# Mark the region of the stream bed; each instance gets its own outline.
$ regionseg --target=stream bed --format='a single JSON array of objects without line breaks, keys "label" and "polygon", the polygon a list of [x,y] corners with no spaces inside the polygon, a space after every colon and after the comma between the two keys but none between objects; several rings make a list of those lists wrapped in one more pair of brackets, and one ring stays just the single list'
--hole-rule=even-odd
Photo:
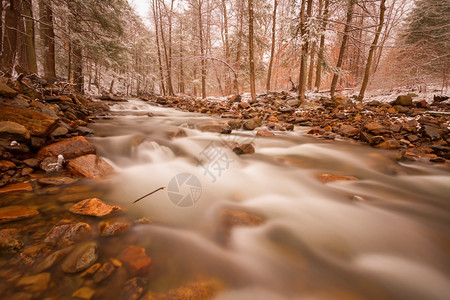
[{"label": "stream bed", "polygon": [[[142,299],[261,299],[449,299],[450,292],[450,169],[422,161],[397,162],[394,153],[346,141],[321,140],[305,134],[305,128],[296,127],[293,132],[276,131],[273,137],[257,137],[254,131],[234,131],[229,135],[196,130],[198,124],[218,121],[212,116],[190,113],[154,106],[138,99],[112,105],[112,117],[100,118],[90,125],[96,135],[88,140],[97,147],[97,152],[115,168],[117,175],[103,181],[81,180],[70,186],[7,196],[3,201],[28,205],[39,210],[40,215],[12,226],[25,228],[34,242],[44,239],[53,225],[64,220],[85,222],[97,229],[99,220],[85,216],[74,216],[68,210],[74,201],[89,197],[97,197],[124,210],[118,216],[131,222],[130,228],[121,234],[110,237],[99,236],[94,228],[88,239],[98,244],[98,262],[120,260],[120,252],[130,244],[144,248],[152,263],[151,270],[142,277]],[[51,279],[44,290],[22,292],[19,278],[33,273],[32,262],[28,262],[22,254],[0,258],[0,273],[4,279],[0,286],[0,293],[16,300],[31,294],[34,299],[73,299],[75,291],[87,286],[92,292],[89,299],[134,299],[123,295],[124,283],[133,276],[117,263],[115,273],[105,280],[97,281],[86,276],[64,273],[57,262],[46,271]],[[256,153],[237,155],[232,149],[235,144],[252,143]],[[25,248],[30,252],[46,252],[30,242]],[[134,203],[137,199],[163,186],[159,191]]]}]

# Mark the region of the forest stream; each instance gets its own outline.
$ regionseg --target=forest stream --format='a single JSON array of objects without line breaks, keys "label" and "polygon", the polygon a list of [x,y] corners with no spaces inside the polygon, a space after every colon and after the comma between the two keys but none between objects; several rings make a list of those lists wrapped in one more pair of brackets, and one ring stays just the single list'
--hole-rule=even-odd
[{"label": "forest stream", "polygon": [[[91,225],[92,231],[88,237],[76,243],[74,247],[93,242],[98,246],[98,266],[113,265],[105,278],[98,272],[92,277],[86,272],[65,274],[56,259],[49,268],[39,267],[27,260],[27,253],[44,252],[44,246],[26,245],[22,254],[0,258],[0,272],[4,278],[0,286],[4,299],[21,299],[30,294],[37,299],[118,299],[120,294],[123,299],[169,299],[272,299],[448,299],[450,292],[450,172],[446,167],[419,161],[396,161],[388,151],[337,140],[322,140],[305,134],[305,128],[297,127],[291,132],[275,131],[273,137],[257,137],[254,131],[235,130],[230,134],[203,132],[194,128],[196,124],[211,121],[215,117],[154,106],[140,100],[130,100],[113,105],[111,116],[98,119],[89,126],[96,134],[88,140],[97,147],[97,153],[115,168],[116,175],[101,181],[85,179],[63,188],[52,187],[37,191],[5,196],[3,202],[24,203],[39,210],[40,215],[12,226],[24,226],[35,241],[41,235],[43,239],[54,224],[65,219],[73,221],[74,216],[67,210],[74,204],[60,199],[82,200],[87,197],[98,197],[108,203],[123,208],[116,219],[126,223],[127,230],[118,235],[106,236],[98,234],[98,220],[88,216],[76,216],[77,220]],[[136,266],[135,274],[122,266],[124,249],[132,245],[145,250],[144,258],[151,257],[151,269],[145,273]],[[230,145],[249,143],[255,147],[255,154],[237,155]],[[34,281],[44,280],[47,285],[44,290],[20,277]],[[45,270],[47,280],[34,276]],[[133,203],[142,196],[162,187],[153,194]],[[10,283],[18,281],[14,289]]]}]

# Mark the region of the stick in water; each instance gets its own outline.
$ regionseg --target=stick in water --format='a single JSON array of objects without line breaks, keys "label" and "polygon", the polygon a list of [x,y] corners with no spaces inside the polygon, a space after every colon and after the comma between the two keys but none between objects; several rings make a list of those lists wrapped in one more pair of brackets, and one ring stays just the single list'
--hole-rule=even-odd
[{"label": "stick in water", "polygon": [[163,186],[159,188],[139,198],[133,202],[133,204],[145,198],[146,197],[151,195],[160,190],[162,190],[166,188],[166,186]]}]

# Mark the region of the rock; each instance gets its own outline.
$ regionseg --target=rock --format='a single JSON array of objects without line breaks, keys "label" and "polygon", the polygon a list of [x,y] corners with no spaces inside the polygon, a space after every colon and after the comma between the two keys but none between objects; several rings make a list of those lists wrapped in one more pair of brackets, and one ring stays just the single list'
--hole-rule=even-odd
[{"label": "rock", "polygon": [[255,118],[248,120],[243,123],[243,128],[246,130],[253,130],[258,127],[262,125],[262,123],[261,119]]},{"label": "rock", "polygon": [[202,123],[197,125],[196,128],[201,131],[217,133],[227,134],[231,133],[231,128],[228,124],[224,124],[217,122],[212,121],[210,122]]},{"label": "rock", "polygon": [[396,105],[408,106],[412,106],[412,97],[408,95],[399,95],[393,104]]},{"label": "rock", "polygon": [[95,274],[93,278],[95,283],[98,283],[104,280],[110,276],[111,276],[115,269],[114,265],[108,261],[101,266]]},{"label": "rock", "polygon": [[134,277],[126,282],[122,288],[119,300],[138,300],[145,290],[147,283],[145,279],[138,277]]},{"label": "rock", "polygon": [[15,90],[11,88],[6,84],[0,81],[0,96],[3,97],[9,98],[13,98],[18,95],[18,92]]},{"label": "rock", "polygon": [[386,139],[382,136],[374,136],[370,139],[369,144],[373,146],[383,143],[385,140]]},{"label": "rock", "polygon": [[291,99],[289,100],[288,101],[287,99],[286,104],[292,107],[299,107],[301,105],[301,101],[297,99]]},{"label": "rock", "polygon": [[96,155],[91,154],[89,155],[81,156],[71,161],[67,164],[67,168],[71,173],[71,174],[75,176],[91,178],[96,179],[102,178],[102,177],[114,174],[114,170],[112,166],[111,166],[105,161],[101,158]]},{"label": "rock", "polygon": [[169,130],[166,132],[168,137],[171,138],[176,138],[187,137],[186,131],[180,128],[176,128],[176,129]]},{"label": "rock", "polygon": [[23,277],[17,282],[16,286],[21,288],[26,291],[30,292],[37,293],[45,291],[48,287],[51,277],[50,273],[45,272],[35,275],[27,276]]},{"label": "rock", "polygon": [[261,225],[264,221],[262,217],[243,211],[234,210],[230,209],[223,209],[220,211],[219,218],[220,222],[218,227],[217,236],[221,242],[226,242],[233,227],[240,226],[257,226]]},{"label": "rock", "polygon": [[75,132],[82,136],[89,136],[94,135],[94,130],[90,128],[83,126],[78,126],[77,128],[76,126]]},{"label": "rock", "polygon": [[131,275],[134,276],[138,275],[140,276],[144,276],[148,274],[150,270],[152,259],[146,254],[146,250],[144,248],[132,245],[128,247],[122,251],[118,258],[127,268]]},{"label": "rock", "polygon": [[64,136],[65,135],[69,133],[67,132],[69,132],[67,128],[63,127],[59,127],[55,129],[51,134],[51,135],[56,137],[60,136]]},{"label": "rock", "polygon": [[45,140],[44,138],[36,137],[32,136],[31,139],[31,147],[36,150],[38,150],[45,146]]},{"label": "rock", "polygon": [[276,135],[274,133],[267,130],[257,130],[256,135],[256,136],[267,137],[272,137]]},{"label": "rock", "polygon": [[266,119],[266,121],[271,122],[279,122],[279,119],[275,116],[272,115],[270,116]]},{"label": "rock", "polygon": [[317,128],[313,128],[306,132],[307,134],[314,135],[323,135],[325,132],[325,130],[319,127],[315,127]]},{"label": "rock", "polygon": [[433,95],[433,102],[436,103],[442,102],[448,100],[449,98],[449,96],[439,95]]},{"label": "rock", "polygon": [[15,192],[19,192],[32,191],[33,189],[30,183],[26,182],[22,183],[17,183],[8,185],[1,188],[0,189],[0,195],[2,194]]},{"label": "rock", "polygon": [[376,148],[391,149],[397,149],[401,147],[401,146],[400,142],[394,139],[389,139],[375,146]]},{"label": "rock", "polygon": [[9,252],[16,252],[22,249],[23,245],[22,238],[18,229],[1,229],[0,232],[0,254],[2,250]]},{"label": "rock", "polygon": [[83,137],[75,137],[66,140],[51,144],[41,149],[37,154],[37,158],[41,160],[47,157],[62,155],[64,156],[64,159],[69,159],[78,157],[84,155],[91,154],[95,154],[96,150],[95,146],[90,143]]},{"label": "rock", "polygon": [[80,240],[85,237],[91,232],[91,228],[89,224],[82,222],[73,223],[57,225],[53,226],[49,233],[47,235],[44,241],[45,243],[53,245],[57,245],[58,247],[67,246],[72,244],[76,241]]},{"label": "rock", "polygon": [[350,125],[342,125],[339,130],[339,134],[340,134],[346,137],[353,137],[359,134],[360,132],[360,130],[359,129],[354,127]]},{"label": "rock", "polygon": [[31,209],[27,207],[21,206],[7,206],[5,207],[1,207],[0,210],[0,224],[9,222],[16,221],[32,217],[40,213],[37,210]]},{"label": "rock", "polygon": [[417,108],[427,108],[428,106],[428,104],[426,100],[422,100],[418,101],[414,103]]},{"label": "rock", "polygon": [[411,133],[416,133],[417,131],[418,122],[415,120],[409,120],[404,123],[403,122],[402,129],[404,130]]},{"label": "rock", "polygon": [[79,289],[72,294],[72,297],[85,300],[89,300],[93,298],[96,292],[96,291],[92,289],[89,287],[83,287]]},{"label": "rock", "polygon": [[102,236],[113,236],[117,235],[126,231],[131,227],[131,223],[126,220],[122,219],[107,219],[109,220],[102,221],[99,226],[100,230]]},{"label": "rock", "polygon": [[238,105],[238,107],[242,109],[246,109],[250,107],[250,104],[247,102],[240,102]]},{"label": "rock", "polygon": [[235,95],[234,95],[230,98],[230,102],[232,103],[241,102],[242,97],[240,96],[242,95],[237,94]]},{"label": "rock", "polygon": [[372,122],[370,123],[365,123],[364,125],[364,129],[371,133],[375,135],[382,135],[388,133],[389,133],[389,129],[378,123]]},{"label": "rock", "polygon": [[46,186],[50,186],[67,185],[72,184],[78,181],[78,180],[73,178],[67,177],[42,177],[44,178],[40,178],[37,180],[40,185]]},{"label": "rock", "polygon": [[326,183],[338,181],[357,181],[358,179],[356,177],[352,176],[339,175],[327,174],[320,174],[315,177],[321,182],[324,183]]},{"label": "rock", "polygon": [[[197,299],[202,300],[211,299],[215,299],[215,296],[225,289],[225,285],[220,281],[216,279],[209,279],[207,280],[200,280],[189,282],[169,291],[170,292],[164,293],[158,293],[151,291],[147,293],[141,298],[142,300],[169,299]],[[232,296],[229,298],[233,298]]]},{"label": "rock", "polygon": [[79,272],[86,269],[96,262],[98,255],[98,245],[94,242],[90,242],[79,245],[72,253],[71,252],[68,256],[64,261],[61,266],[62,270],[67,273],[74,273]]},{"label": "rock", "polygon": [[9,170],[12,169],[16,169],[16,164],[10,161],[2,160],[0,160],[0,171],[4,172]]},{"label": "rock", "polygon": [[23,161],[27,166],[35,169],[39,167],[39,160],[35,158],[29,158],[31,159],[27,159]]},{"label": "rock", "polygon": [[52,253],[48,256],[34,268],[34,272],[38,273],[42,272],[50,268],[57,263],[73,250],[74,246],[70,246],[63,249],[56,251]]},{"label": "rock", "polygon": [[30,134],[35,136],[44,137],[48,136],[58,125],[59,119],[54,117],[34,110],[28,109],[23,109],[12,107],[5,106],[0,111],[0,121],[9,121],[17,123],[23,126],[28,130]]},{"label": "rock", "polygon": [[121,211],[121,208],[117,206],[112,206],[107,204],[103,202],[97,198],[89,198],[91,199],[86,199],[75,204],[70,208],[70,212],[77,214],[93,216],[100,217],[106,216],[117,211]]},{"label": "rock", "polygon": [[238,155],[247,154],[251,154],[255,153],[255,149],[253,145],[248,143],[244,144],[238,145],[234,147],[233,148],[233,152],[234,152]]},{"label": "rock", "polygon": [[58,157],[52,156],[54,157],[45,157],[40,164],[40,168],[46,172],[48,173],[55,172],[59,172],[61,169],[62,171],[64,159],[62,155],[58,155]]},{"label": "rock", "polygon": [[0,139],[14,140],[19,141],[26,141],[30,139],[30,134],[28,130],[22,125],[19,124],[15,122],[7,121],[0,121]]},{"label": "rock", "polygon": [[443,133],[444,132],[440,129],[434,126],[428,125],[423,125],[422,130],[423,134],[428,137],[432,140],[438,140],[442,137]]},{"label": "rock", "polygon": [[413,143],[417,141],[418,139],[419,141],[419,137],[416,135],[411,134],[407,136],[408,141],[412,142]]}]

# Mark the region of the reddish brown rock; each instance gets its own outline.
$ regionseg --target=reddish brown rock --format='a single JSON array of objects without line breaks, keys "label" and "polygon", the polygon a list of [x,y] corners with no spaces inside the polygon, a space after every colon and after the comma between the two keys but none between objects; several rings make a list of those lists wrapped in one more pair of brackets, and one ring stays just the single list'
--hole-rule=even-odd
[{"label": "reddish brown rock", "polygon": [[0,81],[0,96],[8,98],[12,98],[15,97],[18,93],[18,92],[10,87],[6,84]]},{"label": "reddish brown rock", "polygon": [[33,189],[30,183],[26,182],[22,183],[17,183],[8,185],[1,188],[0,189],[0,194],[15,192],[19,192],[32,191]]},{"label": "reddish brown rock", "polygon": [[251,154],[255,153],[255,149],[253,145],[248,143],[246,144],[244,144],[238,145],[233,148],[233,152],[234,152],[239,155],[246,154]]},{"label": "reddish brown rock", "polygon": [[16,166],[13,162],[4,160],[0,160],[0,171],[7,171],[11,169],[15,169],[16,167]]},{"label": "reddish brown rock", "polygon": [[20,250],[23,246],[23,244],[21,236],[19,230],[15,229],[1,229],[0,232],[0,251],[2,250],[11,251],[15,251],[13,252]]},{"label": "reddish brown rock", "polygon": [[63,249],[56,251],[52,253],[48,256],[34,268],[34,272],[38,273],[42,272],[48,269],[57,263],[68,254],[73,250],[73,246],[70,246]]},{"label": "reddish brown rock", "polygon": [[273,116],[269,116],[266,120],[266,121],[271,122],[277,122],[279,121],[277,117],[272,115]]},{"label": "reddish brown rock", "polygon": [[364,129],[375,135],[382,135],[389,132],[389,129],[379,123],[371,122],[372,123],[368,123],[364,124]]},{"label": "reddish brown rock", "polygon": [[246,130],[253,130],[258,127],[262,125],[262,123],[261,119],[256,118],[248,120],[243,123],[243,128]]},{"label": "reddish brown rock", "polygon": [[339,133],[344,136],[347,137],[353,137],[359,134],[360,132],[360,130],[359,129],[354,127],[350,125],[342,125],[339,130]]},{"label": "reddish brown rock", "polygon": [[121,291],[120,300],[137,300],[142,295],[145,290],[146,285],[147,283],[145,279],[137,277],[134,277],[126,282],[122,288]]},{"label": "reddish brown rock", "polygon": [[17,286],[26,291],[36,293],[45,291],[48,287],[51,277],[50,273],[45,272],[35,275],[27,276],[23,277],[18,281]]},{"label": "reddish brown rock", "polygon": [[257,130],[256,136],[257,134],[257,136],[266,137],[272,137],[276,135],[274,133],[267,130]]},{"label": "reddish brown rock", "polygon": [[14,140],[19,141],[26,141],[30,139],[30,134],[28,130],[23,126],[15,122],[5,121],[0,121],[0,139]]},{"label": "reddish brown rock", "polygon": [[71,223],[67,224],[55,225],[50,231],[44,241],[49,244],[61,246],[65,246],[73,244],[75,241],[80,240],[84,237],[91,232],[91,228],[89,224],[81,222],[76,223]]},{"label": "reddish brown rock", "polygon": [[250,107],[250,104],[247,102],[240,102],[238,105],[239,108],[244,109],[248,109],[246,108]]},{"label": "reddish brown rock", "polygon": [[94,242],[88,242],[90,243],[81,244],[71,253],[68,256],[64,261],[61,266],[62,270],[67,273],[74,273],[79,272],[88,268],[95,263],[98,257],[98,245]]},{"label": "reddish brown rock", "polygon": [[45,186],[66,185],[75,183],[78,180],[73,178],[67,177],[42,177],[44,178],[39,178],[38,181],[39,184]]},{"label": "reddish brown rock", "polygon": [[126,231],[130,228],[131,224],[131,223],[126,220],[120,219],[111,219],[103,221],[99,224],[100,230],[102,236],[112,236],[117,235]]},{"label": "reddish brown rock", "polygon": [[98,283],[104,280],[110,276],[111,276],[115,269],[114,265],[108,261],[101,266],[95,274],[93,278],[94,280],[94,282]]},{"label": "reddish brown rock", "polygon": [[73,293],[72,296],[73,297],[78,299],[89,300],[93,298],[96,292],[96,291],[92,289],[89,287],[82,287]]},{"label": "reddish brown rock", "polygon": [[45,137],[49,135],[58,126],[59,120],[58,118],[30,109],[24,109],[12,107],[3,107],[0,111],[0,121],[9,121],[17,123],[23,126],[28,130],[30,134],[36,136]]},{"label": "reddish brown rock", "polygon": [[50,157],[54,156],[63,155],[65,159],[69,159],[89,154],[95,154],[96,150],[95,146],[90,143],[83,137],[76,137],[69,139],[52,144],[45,147],[40,150],[37,155],[37,158],[41,160],[46,157]]},{"label": "reddish brown rock", "polygon": [[121,211],[121,208],[117,206],[112,206],[107,204],[103,202],[97,198],[93,198],[89,199],[86,199],[77,203],[70,208],[70,212],[77,214],[101,217],[105,216],[117,211]]},{"label": "reddish brown rock", "polygon": [[89,178],[98,179],[108,175],[113,175],[114,171],[113,167],[109,165],[105,160],[95,155],[91,154],[89,155],[81,156],[71,161],[67,164],[67,168],[74,176],[85,177]]},{"label": "reddish brown rock", "polygon": [[389,139],[375,146],[376,148],[389,149],[397,149],[401,147],[401,145],[399,141],[393,139]]},{"label": "reddish brown rock", "polygon": [[235,94],[237,95],[233,95],[230,99],[230,102],[233,103],[237,102],[241,102],[242,97],[238,94]]},{"label": "reddish brown rock", "polygon": [[318,174],[320,175],[316,175],[316,177],[320,182],[325,183],[339,181],[354,181],[358,180],[356,177],[352,176],[339,175],[327,174]]},{"label": "reddish brown rock", "polygon": [[37,210],[31,209],[27,207],[21,206],[6,206],[8,207],[4,207],[0,208],[0,224],[24,219],[32,217],[40,213]]},{"label": "reddish brown rock", "polygon": [[231,132],[231,127],[227,124],[221,123],[214,121],[209,121],[211,122],[207,122],[199,124],[196,127],[198,130],[206,132],[220,133],[227,134]]},{"label": "reddish brown rock", "polygon": [[144,295],[141,299],[144,300],[152,300],[175,299],[194,299],[203,300],[212,299],[225,288],[224,283],[219,280],[215,279],[210,279],[206,280],[200,280],[189,282],[166,293],[158,293],[150,291]]},{"label": "reddish brown rock", "polygon": [[216,237],[219,242],[226,244],[232,229],[237,226],[251,226],[249,227],[257,226],[263,223],[264,219],[261,217],[244,211],[240,211],[228,209],[224,209],[220,211],[219,219],[220,221],[218,229],[216,233]]},{"label": "reddish brown rock", "polygon": [[119,260],[122,261],[132,275],[136,275],[145,276],[150,270],[152,260],[146,253],[144,248],[132,245],[123,250],[119,256]]}]

